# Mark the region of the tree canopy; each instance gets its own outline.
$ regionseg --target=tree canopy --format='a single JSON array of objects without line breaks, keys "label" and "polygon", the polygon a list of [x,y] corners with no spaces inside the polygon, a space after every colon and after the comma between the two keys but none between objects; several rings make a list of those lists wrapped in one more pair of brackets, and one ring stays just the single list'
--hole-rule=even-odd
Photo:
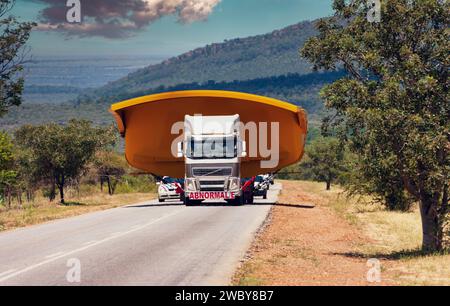
[{"label": "tree canopy", "polygon": [[302,171],[303,171],[312,178],[318,181],[325,182],[327,190],[331,190],[331,184],[343,174],[346,170],[345,149],[336,138],[318,138],[308,145],[306,151],[307,156],[301,166]]},{"label": "tree canopy", "polygon": [[98,175],[100,179],[101,187],[106,181],[108,188],[108,192],[111,196],[114,194],[118,183],[119,183],[121,178],[125,175],[128,165],[125,159],[121,156],[114,152],[108,151],[101,151],[96,154],[94,164]]},{"label": "tree canopy", "polygon": [[11,186],[14,182],[17,175],[13,168],[14,161],[13,150],[13,145],[9,137],[6,133],[0,132],[0,189],[3,195],[9,195],[11,190]]},{"label": "tree canopy", "polygon": [[325,127],[335,127],[341,140],[348,141],[352,150],[360,156],[364,170],[370,176],[374,172],[390,174],[393,168],[397,169],[404,185],[412,196],[420,202],[424,236],[423,245],[424,250],[439,250],[443,248],[445,220],[448,214],[448,202],[450,163],[450,113],[448,72],[450,43],[448,30],[450,13],[449,1],[431,0],[418,1],[398,0],[381,1],[381,23],[369,23],[367,19],[368,6],[365,0],[356,0],[349,3],[343,0],[335,0],[333,5],[335,12],[333,17],[321,20],[317,25],[319,35],[309,40],[301,51],[302,55],[314,63],[314,68],[329,70],[344,66],[349,75],[324,88],[322,94],[327,107],[335,111],[333,115],[325,121]]},{"label": "tree canopy", "polygon": [[82,174],[89,162],[91,162],[96,152],[101,149],[115,144],[116,140],[115,132],[113,128],[108,129],[93,127],[91,123],[87,121],[71,120],[68,125],[63,126],[52,123],[41,126],[24,126],[15,132],[15,140],[18,146],[31,151],[35,159],[35,164],[37,168],[37,173],[41,179],[50,182],[51,185],[58,187],[61,199],[61,203],[64,203],[64,188],[69,180],[75,180]]},{"label": "tree canopy", "polygon": [[6,16],[15,4],[15,0],[0,0],[0,116],[4,115],[11,106],[17,106],[21,104],[24,79],[17,74],[23,69],[22,65],[27,55],[26,49],[24,47],[29,38],[31,30],[35,24],[27,22],[20,22],[14,17],[10,16]]}]

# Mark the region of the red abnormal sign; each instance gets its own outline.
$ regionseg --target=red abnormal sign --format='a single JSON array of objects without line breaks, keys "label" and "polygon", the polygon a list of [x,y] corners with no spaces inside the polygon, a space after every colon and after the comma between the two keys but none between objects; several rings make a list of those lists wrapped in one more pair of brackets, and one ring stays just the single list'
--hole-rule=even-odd
[{"label": "red abnormal sign", "polygon": [[236,196],[235,197],[235,193],[231,192],[194,192],[189,194],[189,199],[194,200],[234,200]]}]

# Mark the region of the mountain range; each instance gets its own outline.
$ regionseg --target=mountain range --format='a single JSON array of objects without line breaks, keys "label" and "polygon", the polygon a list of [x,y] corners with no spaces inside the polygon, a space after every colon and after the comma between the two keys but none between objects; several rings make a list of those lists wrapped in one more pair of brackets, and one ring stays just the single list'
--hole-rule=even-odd
[{"label": "mountain range", "polygon": [[239,38],[209,45],[199,48],[178,56],[136,71],[125,77],[90,92],[78,100],[85,101],[99,100],[109,103],[119,100],[124,97],[134,97],[146,92],[152,92],[158,88],[175,86],[181,84],[195,83],[201,85],[211,81],[218,82],[225,82],[244,81],[293,74],[303,75],[311,73],[311,64],[302,59],[299,54],[299,50],[306,40],[317,33],[314,26],[314,22],[306,21],[267,34],[243,38]]},{"label": "mountain range", "polygon": [[[323,103],[318,96],[321,87],[345,76],[343,71],[321,73],[312,71],[312,65],[300,56],[299,51],[307,39],[317,34],[313,21],[305,21],[267,34],[243,38],[239,38],[212,44],[137,70],[122,78],[95,89],[81,89],[83,93],[74,98],[75,90],[68,85],[71,103],[48,103],[49,99],[31,104],[26,103],[19,108],[13,110],[0,120],[0,127],[11,130],[23,124],[42,124],[50,121],[63,123],[73,118],[85,118],[100,124],[106,124],[113,121],[108,111],[111,104],[124,100],[145,95],[176,90],[207,89],[239,91],[277,98],[304,107],[308,112],[313,124],[323,116]],[[64,87],[52,88],[42,86],[28,88],[29,92],[38,92],[45,89],[45,93],[63,95]]]}]

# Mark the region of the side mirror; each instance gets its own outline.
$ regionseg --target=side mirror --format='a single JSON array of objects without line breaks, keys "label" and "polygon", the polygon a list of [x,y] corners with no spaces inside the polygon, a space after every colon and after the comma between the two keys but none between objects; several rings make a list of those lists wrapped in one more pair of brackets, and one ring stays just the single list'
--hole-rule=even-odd
[{"label": "side mirror", "polygon": [[246,141],[242,141],[242,145],[241,143],[242,149],[241,156],[242,158],[246,158],[247,156],[247,145]]},{"label": "side mirror", "polygon": [[177,145],[177,158],[182,158],[184,157],[183,150],[183,142],[179,142]]}]

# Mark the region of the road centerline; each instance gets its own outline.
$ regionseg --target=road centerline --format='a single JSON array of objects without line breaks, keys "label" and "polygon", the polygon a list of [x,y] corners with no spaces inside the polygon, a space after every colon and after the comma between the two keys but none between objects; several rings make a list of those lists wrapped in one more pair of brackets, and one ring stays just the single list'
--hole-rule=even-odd
[{"label": "road centerline", "polygon": [[0,277],[10,274],[18,270],[16,269],[10,269],[10,270],[0,273]]},{"label": "road centerline", "polygon": [[65,254],[65,252],[61,251],[47,256],[44,258],[48,259],[59,256]]}]

